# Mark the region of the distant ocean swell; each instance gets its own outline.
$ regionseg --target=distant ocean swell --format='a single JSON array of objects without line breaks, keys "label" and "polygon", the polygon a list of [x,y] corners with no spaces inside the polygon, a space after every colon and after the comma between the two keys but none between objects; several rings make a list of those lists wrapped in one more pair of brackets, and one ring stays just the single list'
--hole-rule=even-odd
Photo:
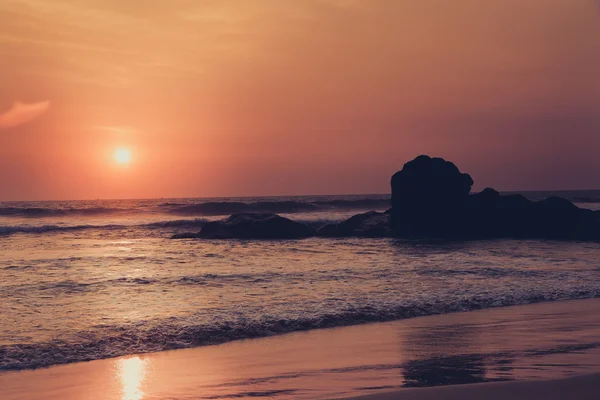
[{"label": "distant ocean swell", "polygon": [[47,367],[53,365],[107,358],[137,353],[143,353],[202,346],[227,342],[235,340],[270,336],[297,331],[353,325],[372,322],[381,322],[423,316],[549,301],[592,298],[600,297],[600,290],[588,288],[571,288],[570,290],[553,293],[511,293],[504,296],[494,296],[474,295],[443,302],[433,299],[429,302],[405,304],[382,307],[364,305],[312,316],[299,316],[291,318],[268,316],[255,319],[238,318],[211,324],[192,324],[189,317],[184,320],[173,318],[166,321],[155,321],[144,326],[98,326],[94,331],[78,332],[72,340],[57,339],[44,343],[20,344],[0,346],[0,370],[17,370]]},{"label": "distant ocean swell", "polygon": [[[141,224],[111,224],[101,225],[86,224],[76,225],[55,225],[55,224],[35,226],[27,225],[12,225],[4,226],[0,225],[0,237],[16,234],[40,234],[62,232],[71,232],[91,230],[106,231],[111,231],[115,232],[134,229],[150,230],[165,229],[188,229],[197,230],[210,220],[201,218],[189,219],[167,220]],[[339,222],[338,220],[330,219],[309,219],[311,220],[296,219],[297,221],[317,228],[328,223]]]},{"label": "distant ocean swell", "polygon": [[38,234],[54,232],[66,232],[86,230],[101,230],[112,231],[135,228],[146,228],[150,229],[155,228],[193,228],[202,226],[208,221],[205,219],[195,219],[191,220],[175,220],[161,221],[152,223],[135,225],[110,224],[104,225],[52,225],[32,226],[26,225],[4,226],[0,226],[0,236],[5,236],[18,233],[31,234]]},{"label": "distant ocean swell", "polygon": [[[145,205],[135,204],[128,207],[30,207],[0,206],[0,217],[10,218],[14,217],[35,219],[40,218],[95,217],[114,215],[159,214],[181,216],[223,216],[236,213],[257,212],[265,212],[285,214],[300,213],[309,213],[356,210],[384,210],[390,207],[390,198],[364,198],[349,200],[331,200],[297,201],[292,200],[282,201],[236,202],[231,201],[217,202],[181,203],[163,203],[152,205]],[[571,201],[582,206],[600,204],[600,198],[590,197],[572,197]]]},{"label": "distant ocean swell", "polygon": [[45,217],[96,216],[116,214],[144,213],[180,215],[185,216],[212,216],[227,215],[235,213],[256,212],[288,213],[325,212],[335,210],[380,209],[389,207],[390,203],[389,199],[373,198],[367,199],[342,200],[291,201],[229,202],[204,202],[187,204],[183,203],[162,203],[155,206],[147,206],[139,205],[121,208],[103,207],[70,207],[64,208],[42,207],[0,207],[0,216],[9,217],[41,218]]},{"label": "distant ocean swell", "polygon": [[100,207],[88,208],[63,208],[29,207],[0,207],[0,216],[9,217],[25,217],[36,218],[49,217],[72,216],[89,216],[111,214],[126,211],[122,209]]}]

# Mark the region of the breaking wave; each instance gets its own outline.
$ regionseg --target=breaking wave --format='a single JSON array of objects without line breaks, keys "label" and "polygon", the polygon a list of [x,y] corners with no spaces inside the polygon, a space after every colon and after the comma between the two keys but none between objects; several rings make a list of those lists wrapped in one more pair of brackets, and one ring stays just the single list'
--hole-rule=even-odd
[{"label": "breaking wave", "polygon": [[159,206],[173,214],[190,215],[205,215],[209,216],[226,215],[237,213],[258,212],[283,213],[298,213],[328,211],[336,210],[375,209],[379,209],[389,207],[390,203],[389,199],[360,199],[356,200],[327,200],[307,202],[297,201],[267,201],[244,203],[246,202],[212,202],[192,204],[182,204],[164,203]]},{"label": "breaking wave", "polygon": [[[196,218],[194,219],[189,219],[167,220],[141,224],[113,224],[97,225],[91,224],[69,225],[55,225],[55,224],[36,226],[26,225],[16,225],[4,226],[0,225],[0,236],[7,236],[15,234],[39,234],[65,232],[72,232],[89,230],[106,231],[116,231],[138,229],[150,231],[155,230],[168,230],[173,231],[189,229],[190,230],[199,230],[209,219]],[[339,222],[339,220],[333,219],[296,219],[297,222],[303,223],[316,229],[324,225],[331,223]]]},{"label": "breaking wave", "polygon": [[[18,207],[13,205],[0,208],[0,216],[7,217],[35,218],[81,216],[97,216],[117,214],[166,214],[186,216],[193,216],[197,215],[210,216],[230,215],[235,213],[256,212],[287,213],[320,212],[339,210],[380,209],[389,207],[389,198],[364,198],[348,200],[341,199],[332,200],[298,201],[294,200],[245,202],[231,201],[184,203],[170,202],[155,204],[150,204],[142,202],[132,202],[122,207],[55,207],[49,206],[41,207]],[[76,204],[76,201],[69,204]]]},{"label": "breaking wave", "polygon": [[112,214],[125,212],[128,210],[126,209],[101,207],[66,208],[33,207],[0,207],[0,216],[11,217],[22,217],[33,218],[50,217],[73,216],[91,216]]},{"label": "breaking wave", "polygon": [[[329,212],[359,210],[376,210],[383,211],[391,206],[390,195],[369,195],[367,196],[325,196],[309,198],[284,197],[266,200],[248,199],[221,201],[211,201],[199,199],[183,199],[171,201],[150,200],[69,202],[5,203],[0,203],[0,217],[38,218],[85,217],[99,217],[107,215],[154,214],[184,216],[223,216],[236,213],[257,212],[265,212],[285,214]],[[600,198],[595,191],[571,193],[556,192],[571,201],[580,204],[600,204]],[[528,194],[531,198],[537,200],[545,198],[553,193],[540,193]]]},{"label": "breaking wave", "polygon": [[143,224],[134,225],[118,224],[95,225],[91,224],[71,225],[48,225],[34,226],[26,225],[0,226],[0,236],[6,236],[19,233],[24,234],[38,234],[58,232],[70,232],[88,230],[116,231],[135,228],[144,229],[177,228],[187,228],[192,229],[201,227],[208,221],[205,219],[193,219],[187,220],[183,219],[181,220],[169,220]]},{"label": "breaking wave", "polygon": [[[43,343],[0,345],[0,370],[16,370],[41,368],[53,365],[107,358],[137,353],[143,353],[195,347],[217,344],[242,339],[264,337],[298,331],[354,325],[372,322],[381,322],[423,316],[550,301],[592,298],[600,297],[600,291],[589,288],[574,289],[555,293],[543,293],[529,292],[518,295],[513,293],[502,296],[485,296],[478,294],[467,297],[456,298],[452,301],[439,302],[434,299],[430,302],[389,305],[362,305],[350,306],[339,312],[324,312],[318,315],[308,316],[297,316],[285,318],[270,316],[265,316],[255,319],[228,319],[215,318],[213,323],[201,324],[194,324],[193,319],[187,318],[183,321],[173,317],[163,321],[154,321],[143,326],[111,326],[99,325],[93,330],[76,333],[71,340],[58,339]],[[134,282],[141,285],[147,282]]]}]

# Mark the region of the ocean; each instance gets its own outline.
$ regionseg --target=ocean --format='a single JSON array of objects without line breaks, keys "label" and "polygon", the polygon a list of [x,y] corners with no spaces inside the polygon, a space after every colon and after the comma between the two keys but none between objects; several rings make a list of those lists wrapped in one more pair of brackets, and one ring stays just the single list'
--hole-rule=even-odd
[{"label": "ocean", "polygon": [[[600,297],[600,247],[598,243],[527,240],[495,240],[456,242],[432,242],[391,239],[343,239],[313,238],[301,240],[256,241],[246,240],[170,240],[173,234],[199,230],[204,223],[237,212],[270,211],[315,226],[344,219],[361,211],[389,209],[389,196],[381,195],[246,198],[118,200],[0,203],[0,370],[18,370],[146,352],[194,347],[242,339],[269,336],[288,332],[547,301]],[[555,194],[566,198],[585,208],[600,210],[600,191],[522,193],[535,201]]]}]

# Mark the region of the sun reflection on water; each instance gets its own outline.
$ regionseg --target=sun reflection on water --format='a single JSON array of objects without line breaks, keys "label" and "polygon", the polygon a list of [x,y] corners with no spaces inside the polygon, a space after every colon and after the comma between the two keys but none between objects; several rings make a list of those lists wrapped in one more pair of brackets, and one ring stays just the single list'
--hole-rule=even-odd
[{"label": "sun reflection on water", "polygon": [[131,357],[133,358],[123,359],[118,361],[118,372],[122,387],[122,400],[140,400],[144,397],[144,393],[140,388],[145,376],[147,367],[147,362],[139,357]]}]

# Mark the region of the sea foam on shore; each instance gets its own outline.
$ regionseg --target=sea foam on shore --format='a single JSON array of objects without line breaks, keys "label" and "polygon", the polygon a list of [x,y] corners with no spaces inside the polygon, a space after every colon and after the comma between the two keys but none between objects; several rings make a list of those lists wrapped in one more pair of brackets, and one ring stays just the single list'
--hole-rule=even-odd
[{"label": "sea foam on shore", "polygon": [[[87,400],[158,399],[182,400],[191,398],[210,399],[236,399],[250,397],[275,397],[282,400],[342,398],[397,391],[403,396],[424,395],[442,393],[487,394],[492,388],[505,389],[489,382],[524,381],[523,391],[508,391],[517,399],[527,393],[530,398],[538,398],[525,390],[529,382],[588,374],[600,371],[600,299],[536,304],[409,319],[399,321],[289,334],[191,349],[121,357],[113,359],[71,364],[30,371],[0,372],[0,398],[7,400],[35,399],[40,400]],[[584,393],[571,386],[561,399],[572,399],[574,394]],[[426,388],[449,385],[457,389],[431,389]],[[596,388],[582,381],[581,388]]]}]

